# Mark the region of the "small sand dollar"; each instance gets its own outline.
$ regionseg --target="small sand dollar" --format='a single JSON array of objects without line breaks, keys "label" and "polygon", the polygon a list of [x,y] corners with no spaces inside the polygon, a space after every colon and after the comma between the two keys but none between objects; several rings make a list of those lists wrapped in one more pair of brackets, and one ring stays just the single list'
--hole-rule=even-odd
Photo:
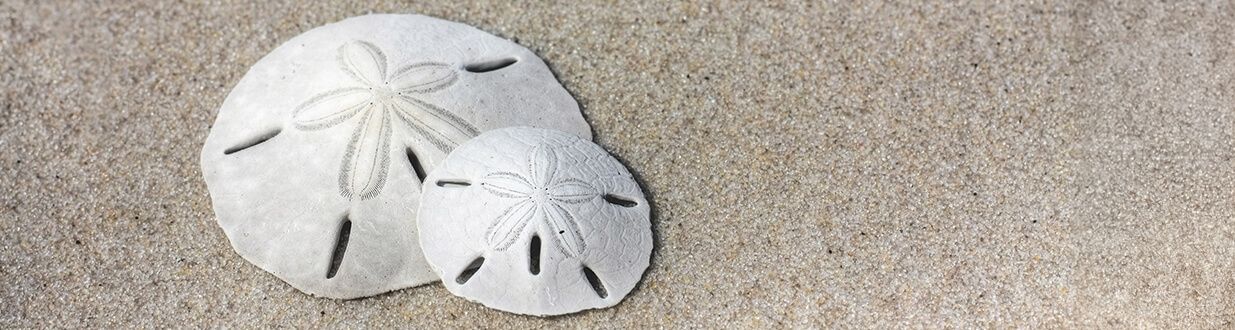
[{"label": "small sand dollar", "polygon": [[648,266],[652,245],[648,205],[638,185],[626,168],[598,145],[570,133],[538,128],[505,128],[484,133],[455,149],[426,181],[420,207],[419,225],[421,241],[426,258],[450,292],[500,310],[529,315],[556,315],[615,305],[623,299],[637,283]]},{"label": "small sand dollar", "polygon": [[415,224],[421,181],[451,149],[487,130],[510,126],[542,126],[566,131],[586,139],[591,135],[575,100],[562,88],[543,61],[526,48],[465,25],[417,15],[368,15],[322,26],[290,39],[255,64],[225,99],[201,153],[202,169],[220,225],[239,255],[304,292],[331,298],[358,298],[438,280],[423,259]]}]

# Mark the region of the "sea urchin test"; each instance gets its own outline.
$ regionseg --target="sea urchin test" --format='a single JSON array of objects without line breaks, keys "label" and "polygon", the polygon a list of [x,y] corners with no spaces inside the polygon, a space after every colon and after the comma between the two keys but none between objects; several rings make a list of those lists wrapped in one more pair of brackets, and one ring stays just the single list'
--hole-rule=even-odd
[{"label": "sea urchin test", "polygon": [[419,226],[422,246],[427,259],[450,292],[499,310],[532,315],[556,315],[616,305],[632,290],[648,266],[652,245],[649,206],[639,186],[626,168],[598,145],[569,133],[537,128],[506,128],[487,132],[458,147],[426,181],[420,207]]},{"label": "sea urchin test", "polygon": [[201,165],[219,223],[239,255],[304,292],[320,296],[347,299],[367,296],[438,280],[422,257],[415,219],[422,181],[454,147],[488,130],[510,126],[536,126],[565,131],[587,140],[591,135],[576,102],[558,82],[542,60],[524,47],[465,25],[417,15],[367,15],[319,27],[291,39],[254,64],[226,98],[202,150]]}]

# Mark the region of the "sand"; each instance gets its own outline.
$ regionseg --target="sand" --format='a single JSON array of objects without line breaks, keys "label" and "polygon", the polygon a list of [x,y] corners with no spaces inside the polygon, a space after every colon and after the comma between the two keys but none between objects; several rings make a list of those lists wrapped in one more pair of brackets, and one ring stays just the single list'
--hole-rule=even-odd
[{"label": "sand", "polygon": [[[200,3],[5,1],[0,8],[0,327],[358,326],[645,327],[1144,327],[1209,328],[1235,325],[1235,49],[1235,8],[1230,2],[1090,4],[1067,2],[950,5],[807,2],[780,5],[756,2],[503,4],[468,1],[410,5],[380,2]],[[526,46],[544,57],[579,101],[598,141],[636,173],[652,200],[656,248],[643,282],[617,307],[544,320],[489,310],[430,285],[352,301],[321,300],[301,293],[235,255],[217,226],[198,164],[198,153],[222,100],[251,64],[282,42],[315,26],[366,13],[420,13],[470,24]]]}]

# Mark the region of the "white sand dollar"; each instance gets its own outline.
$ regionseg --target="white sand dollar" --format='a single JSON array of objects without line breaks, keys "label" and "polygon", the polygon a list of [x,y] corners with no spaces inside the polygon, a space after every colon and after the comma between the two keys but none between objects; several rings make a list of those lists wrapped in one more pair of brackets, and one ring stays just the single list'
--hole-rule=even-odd
[{"label": "white sand dollar", "polygon": [[420,207],[419,225],[421,240],[426,258],[450,292],[500,310],[530,315],[555,315],[615,305],[637,284],[648,265],[652,244],[648,205],[638,185],[629,172],[603,149],[589,141],[567,133],[539,128],[506,128],[487,132],[458,147],[426,181]]},{"label": "white sand dollar", "polygon": [[562,88],[543,61],[526,48],[465,25],[417,15],[368,15],[318,27],[286,42],[256,63],[226,98],[201,153],[202,168],[219,222],[237,252],[247,260],[305,292],[331,298],[358,298],[437,280],[423,259],[414,222],[421,181],[452,148],[484,131],[509,126],[539,126],[563,130],[590,140],[590,131],[573,98]]}]

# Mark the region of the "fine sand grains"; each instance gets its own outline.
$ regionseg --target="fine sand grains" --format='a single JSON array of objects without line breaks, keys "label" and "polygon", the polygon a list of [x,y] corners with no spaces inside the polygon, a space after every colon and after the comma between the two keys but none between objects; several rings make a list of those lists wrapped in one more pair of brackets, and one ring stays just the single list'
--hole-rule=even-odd
[{"label": "fine sand grains", "polygon": [[[1223,328],[1235,321],[1235,10],[1228,2],[1039,3],[901,4],[815,2],[774,4],[724,0],[702,3],[653,1],[532,3],[457,1],[412,5],[343,1],[290,3],[5,1],[0,4],[0,296],[0,327],[346,326],[671,327],[1108,327]],[[360,14],[419,13],[464,23],[524,45],[544,59],[580,104],[597,143],[623,162],[640,182],[650,201],[655,248],[646,275],[619,306],[544,320],[494,311],[452,296],[437,284],[347,302],[309,297],[240,258],[217,227],[197,160],[220,103],[248,68],[277,45],[313,27]]]}]

